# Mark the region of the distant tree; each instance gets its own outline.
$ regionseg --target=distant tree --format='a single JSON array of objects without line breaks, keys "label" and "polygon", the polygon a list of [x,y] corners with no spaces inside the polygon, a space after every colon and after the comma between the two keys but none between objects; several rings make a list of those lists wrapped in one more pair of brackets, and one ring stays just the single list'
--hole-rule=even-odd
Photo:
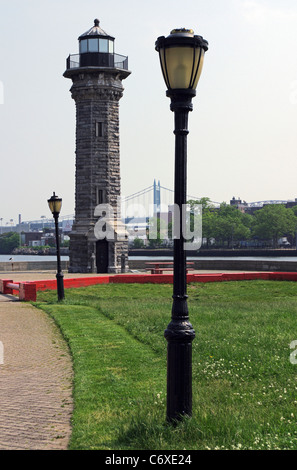
[{"label": "distant tree", "polygon": [[202,213],[214,207],[209,198],[207,197],[202,197],[201,199],[195,200],[192,199],[187,201],[187,205],[188,203],[191,207],[191,211],[193,209],[194,205],[198,205],[197,204],[202,206]]},{"label": "distant tree", "polygon": [[147,232],[147,236],[149,240],[149,245],[151,248],[155,248],[159,247],[163,244],[164,238],[165,240],[168,236],[168,227],[164,220],[162,220],[158,217],[151,217],[149,220],[149,229]]},{"label": "distant tree", "polygon": [[13,250],[13,249],[18,247],[20,243],[20,236],[18,233],[14,232],[6,232],[8,233],[1,234],[0,237],[0,253],[3,254],[11,254]]},{"label": "distant tree", "polygon": [[133,242],[133,247],[136,248],[141,248],[145,245],[144,244],[143,240],[137,237],[136,237]]},{"label": "distant tree", "polygon": [[203,212],[202,217],[202,238],[206,240],[206,245],[208,248],[211,239],[214,238],[215,233],[215,229],[217,221],[217,212],[215,211],[207,210]]},{"label": "distant tree", "polygon": [[251,236],[251,229],[252,217],[239,211],[236,207],[228,205],[224,202],[217,211],[216,218],[213,225],[213,236],[216,240],[221,242],[223,244],[227,242],[228,247],[233,246],[235,241],[244,240],[248,240]]},{"label": "distant tree", "polygon": [[188,203],[192,212],[194,211],[194,205],[202,205],[202,238],[206,239],[207,247],[209,244],[209,240],[213,237],[215,221],[216,213],[214,210],[214,206],[211,201],[208,197],[203,197],[195,201],[192,199],[187,201],[187,205]]},{"label": "distant tree", "polygon": [[255,213],[253,227],[253,235],[265,240],[270,239],[273,241],[273,246],[276,247],[279,238],[285,236],[294,234],[296,227],[296,222],[297,220],[293,210],[287,208],[281,204],[272,204],[270,205],[266,205]]}]

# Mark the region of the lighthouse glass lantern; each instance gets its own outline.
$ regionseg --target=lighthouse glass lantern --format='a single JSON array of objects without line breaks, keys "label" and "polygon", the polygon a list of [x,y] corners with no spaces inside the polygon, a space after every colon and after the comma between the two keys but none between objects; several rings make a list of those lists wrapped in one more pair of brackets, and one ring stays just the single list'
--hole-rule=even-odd
[{"label": "lighthouse glass lantern", "polygon": [[80,62],[80,67],[93,66],[114,67],[114,42],[115,38],[107,34],[99,25],[99,20],[95,18],[93,27],[78,38],[79,42]]}]

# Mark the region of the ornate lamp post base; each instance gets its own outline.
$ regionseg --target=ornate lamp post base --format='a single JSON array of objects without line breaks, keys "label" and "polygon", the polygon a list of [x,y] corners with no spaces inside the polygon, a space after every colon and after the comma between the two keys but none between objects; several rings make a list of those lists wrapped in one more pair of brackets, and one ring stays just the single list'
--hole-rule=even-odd
[{"label": "ornate lamp post base", "polygon": [[180,317],[180,319],[172,320],[165,331],[164,336],[168,342],[167,349],[167,420],[171,422],[180,420],[183,416],[192,416],[192,342],[195,337],[195,332],[187,316],[184,318]]}]

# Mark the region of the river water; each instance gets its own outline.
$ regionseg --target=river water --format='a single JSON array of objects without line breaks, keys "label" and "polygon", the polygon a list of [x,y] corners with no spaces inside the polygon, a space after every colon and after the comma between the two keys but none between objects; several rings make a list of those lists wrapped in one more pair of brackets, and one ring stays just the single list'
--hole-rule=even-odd
[{"label": "river water", "polygon": [[[20,262],[25,261],[23,262],[40,261],[55,261],[57,260],[56,256],[51,256],[25,255],[0,255],[0,262],[7,262],[11,263],[12,261],[15,262]],[[69,260],[69,256],[61,256],[61,260],[65,261]],[[12,258],[12,260],[9,259]]]},{"label": "river water", "polygon": [[[251,261],[286,261],[291,262],[289,261],[295,262],[297,261],[297,257],[257,257],[247,257],[249,256],[243,257],[204,257],[201,256],[197,257],[187,257],[187,260],[191,261],[192,260],[235,260],[240,261],[244,260]],[[155,261],[159,259],[160,260],[173,260],[173,257],[166,256],[162,257],[157,257],[151,256],[147,257],[141,256],[138,257],[134,256],[129,256],[130,261],[131,260],[139,260],[148,261],[150,260]]]},{"label": "river water", "polygon": [[[236,260],[240,261],[244,260],[251,261],[280,261],[295,262],[297,261],[297,257],[289,257],[282,256],[284,257],[188,257],[187,260],[195,260],[199,259],[204,260]],[[0,262],[19,262],[23,261],[27,262],[36,261],[42,262],[47,261],[56,261],[56,256],[49,256],[27,255],[0,255]],[[172,260],[174,257],[166,256],[162,257],[150,256],[138,256],[140,257],[133,256],[128,257],[131,260],[150,261],[155,261],[159,259],[166,260]],[[69,256],[61,256],[61,261],[69,261]],[[10,258],[14,258],[11,261]]]}]

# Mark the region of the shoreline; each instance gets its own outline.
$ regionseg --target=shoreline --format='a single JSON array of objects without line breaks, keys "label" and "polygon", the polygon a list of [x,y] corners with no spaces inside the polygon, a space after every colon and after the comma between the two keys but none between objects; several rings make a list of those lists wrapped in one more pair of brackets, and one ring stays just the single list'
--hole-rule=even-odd
[{"label": "shoreline", "polygon": [[[221,271],[250,271],[297,272],[297,259],[287,258],[279,260],[275,258],[268,258],[260,259],[255,257],[252,259],[244,258],[238,259],[230,257],[230,258],[223,257],[219,258],[211,258],[187,257],[194,262],[193,270],[198,271],[202,270],[206,271],[210,270]],[[0,273],[7,273],[7,275],[14,272],[39,271],[53,271],[57,269],[57,264],[56,260],[46,261],[38,260],[40,261],[20,261],[0,262]],[[128,272],[139,271],[150,271],[145,261],[152,260],[158,262],[170,260],[170,257],[139,257],[129,257],[128,261],[129,267]],[[61,263],[61,267],[63,271],[68,272],[69,261],[64,259]],[[92,275],[91,271],[87,274]]]}]

